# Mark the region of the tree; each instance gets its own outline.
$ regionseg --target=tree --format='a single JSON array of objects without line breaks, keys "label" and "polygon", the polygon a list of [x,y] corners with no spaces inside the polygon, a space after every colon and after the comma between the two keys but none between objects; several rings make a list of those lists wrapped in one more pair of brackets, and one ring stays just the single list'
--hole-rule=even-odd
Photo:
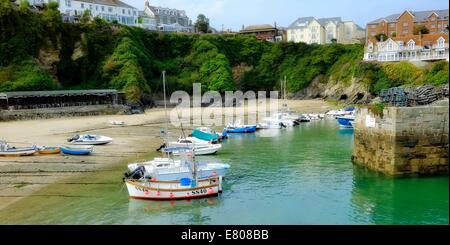
[{"label": "tree", "polygon": [[375,35],[376,40],[380,42],[381,41],[385,41],[389,38],[388,37],[387,35],[383,33],[378,33],[380,34]]},{"label": "tree", "polygon": [[419,35],[419,33],[422,34],[429,34],[429,30],[426,26],[422,25],[416,25],[414,28],[414,35]]},{"label": "tree", "polygon": [[195,29],[196,27],[197,32],[202,33],[208,33],[209,29],[209,21],[204,14],[199,14],[197,18],[197,20],[195,24]]},{"label": "tree", "polygon": [[390,35],[395,38],[397,35],[397,34],[398,33],[394,32]]},{"label": "tree", "polygon": [[91,18],[91,14],[90,10],[86,9],[83,13],[83,14],[80,20],[81,23],[86,24],[90,22]]},{"label": "tree", "polygon": [[337,43],[337,39],[336,38],[332,38],[334,39],[331,39],[331,43]]}]

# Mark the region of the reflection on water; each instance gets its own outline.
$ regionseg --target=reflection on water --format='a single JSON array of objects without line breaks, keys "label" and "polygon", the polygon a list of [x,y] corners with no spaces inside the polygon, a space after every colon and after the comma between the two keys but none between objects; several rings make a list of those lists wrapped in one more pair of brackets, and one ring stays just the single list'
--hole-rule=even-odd
[{"label": "reflection on water", "polygon": [[33,197],[25,198],[6,210],[0,210],[0,222],[11,224],[226,224],[410,224],[448,224],[448,177],[436,178],[415,178],[395,179],[354,166],[351,162],[353,139],[353,130],[340,130],[335,120],[326,120],[301,125],[294,129],[279,130],[276,137],[268,137],[273,133],[261,131],[253,134],[237,135],[230,135],[230,139],[223,142],[223,148],[219,155],[197,157],[200,162],[206,161],[227,163],[232,166],[224,182],[224,192],[218,197],[191,201],[159,202],[140,200],[130,200],[126,189],[121,181],[122,173],[126,168],[126,163],[122,164],[112,171],[83,175],[82,178],[87,182],[95,181],[114,184],[100,185],[52,185],[42,192],[50,197]]}]

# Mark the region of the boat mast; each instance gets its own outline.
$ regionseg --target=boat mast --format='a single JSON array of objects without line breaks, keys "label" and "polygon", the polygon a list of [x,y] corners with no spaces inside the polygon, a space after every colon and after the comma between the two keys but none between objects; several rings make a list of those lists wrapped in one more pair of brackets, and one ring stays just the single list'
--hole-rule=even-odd
[{"label": "boat mast", "polygon": [[165,137],[166,145],[168,142],[168,117],[167,110],[166,93],[166,82],[165,78],[166,70],[162,71],[163,81],[163,87],[164,99],[165,117],[165,131],[166,139]]}]

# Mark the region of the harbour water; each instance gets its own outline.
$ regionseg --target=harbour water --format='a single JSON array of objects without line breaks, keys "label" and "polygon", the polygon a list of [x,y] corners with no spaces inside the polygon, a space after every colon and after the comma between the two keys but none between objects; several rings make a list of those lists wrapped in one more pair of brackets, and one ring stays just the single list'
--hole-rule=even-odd
[{"label": "harbour water", "polygon": [[[50,186],[34,195],[23,199],[0,212],[0,223],[13,224],[268,224],[449,224],[449,184],[448,177],[419,178],[394,178],[375,173],[353,165],[351,159],[353,140],[353,130],[341,130],[333,119],[300,125],[298,128],[279,131],[260,131],[255,134],[233,135],[224,144],[221,153],[212,157],[199,157],[200,161],[212,160],[231,164],[232,168],[225,180],[224,192],[220,197],[191,201],[159,202],[136,200],[130,200],[122,181],[122,174],[126,168],[126,162],[98,173],[83,175],[86,184],[74,184],[69,181]],[[153,152],[149,157],[157,156]]]}]

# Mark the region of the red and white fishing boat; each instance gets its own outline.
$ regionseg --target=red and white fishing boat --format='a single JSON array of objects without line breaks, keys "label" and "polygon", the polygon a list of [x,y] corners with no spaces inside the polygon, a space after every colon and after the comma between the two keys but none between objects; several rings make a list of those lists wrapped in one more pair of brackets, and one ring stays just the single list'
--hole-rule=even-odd
[{"label": "red and white fishing boat", "polygon": [[187,179],[183,179],[179,181],[155,181],[151,180],[147,181],[137,180],[125,180],[130,198],[137,199],[160,200],[170,200],[193,199],[205,198],[207,197],[216,196],[222,192],[222,176],[214,177],[199,180],[195,184],[195,180]]}]

